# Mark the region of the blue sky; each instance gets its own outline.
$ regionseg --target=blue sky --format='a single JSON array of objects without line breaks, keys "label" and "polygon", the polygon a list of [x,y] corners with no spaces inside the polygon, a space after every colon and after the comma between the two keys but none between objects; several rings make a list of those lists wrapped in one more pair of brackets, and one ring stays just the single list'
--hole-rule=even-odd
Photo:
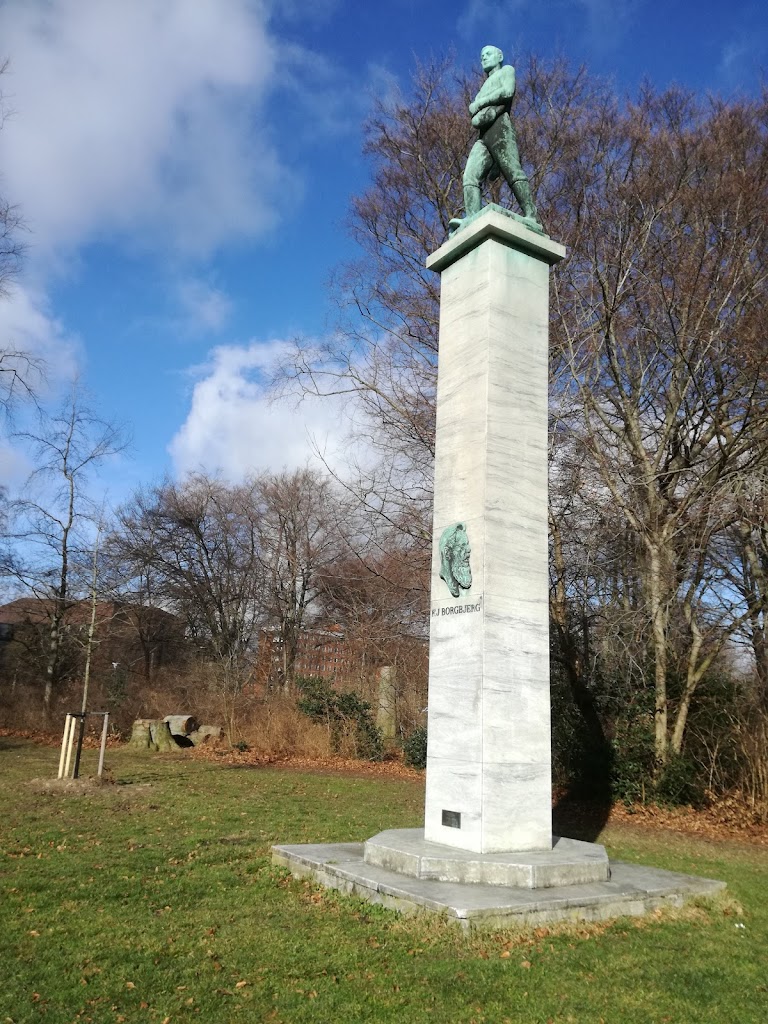
[{"label": "blue sky", "polygon": [[[350,196],[366,187],[368,169],[361,157],[361,127],[375,95],[405,87],[415,60],[455,49],[460,63],[472,67],[483,44],[499,44],[512,64],[516,52],[565,53],[630,92],[645,78],[730,95],[758,90],[768,54],[766,7],[754,2],[603,0],[248,0],[0,0],[0,57],[11,58],[11,70],[0,82],[11,115],[0,134],[0,192],[24,209],[29,249],[22,278],[12,298],[0,302],[0,340],[42,354],[49,363],[49,401],[78,373],[106,415],[130,425],[134,456],[111,466],[106,478],[113,499],[160,475],[204,468],[236,479],[250,470],[301,466],[314,442],[331,453],[343,445],[343,411],[331,402],[300,407],[268,403],[263,376],[293,337],[319,338],[329,328],[328,279],[336,265],[354,252],[342,226]],[[27,469],[22,453],[0,437],[0,477],[18,483]]]}]

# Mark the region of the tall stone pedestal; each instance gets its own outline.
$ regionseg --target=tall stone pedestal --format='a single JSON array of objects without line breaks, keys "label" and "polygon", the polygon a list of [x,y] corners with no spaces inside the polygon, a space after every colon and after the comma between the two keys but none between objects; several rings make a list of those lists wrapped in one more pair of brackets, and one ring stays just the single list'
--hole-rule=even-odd
[{"label": "tall stone pedestal", "polygon": [[[564,257],[565,248],[490,207],[434,253],[426,265],[442,275],[432,571],[425,840],[479,853],[544,850],[552,848],[548,601],[547,502],[548,314],[549,267]],[[450,534],[459,526],[458,560],[464,538],[468,541],[471,584],[458,565],[452,581]]]}]

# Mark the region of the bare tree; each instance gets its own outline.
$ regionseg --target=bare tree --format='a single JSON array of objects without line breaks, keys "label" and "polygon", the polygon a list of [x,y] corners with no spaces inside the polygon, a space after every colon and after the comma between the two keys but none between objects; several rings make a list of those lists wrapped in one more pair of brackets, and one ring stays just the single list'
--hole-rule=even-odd
[{"label": "bare tree", "polygon": [[72,580],[78,564],[86,565],[89,559],[81,554],[90,550],[89,534],[97,507],[90,489],[93,474],[103,463],[125,449],[127,443],[122,430],[98,417],[87,405],[76,384],[57,414],[43,418],[39,431],[24,431],[16,435],[30,450],[35,468],[23,490],[24,496],[13,501],[14,533],[17,557],[14,573],[19,583],[43,603],[48,619],[48,647],[45,669],[44,707],[46,715],[50,712],[53,692],[61,678],[61,656],[65,615],[78,594]]},{"label": "bare tree", "polygon": [[306,470],[293,473],[265,474],[235,486],[199,473],[179,483],[167,481],[137,495],[118,512],[118,527],[107,543],[108,556],[123,578],[121,593],[129,600],[170,610],[186,621],[188,639],[203,660],[215,668],[218,695],[222,700],[231,726],[244,685],[252,678],[262,630],[271,629],[275,647],[280,652],[281,670],[275,682],[286,688],[292,684],[300,636],[319,609],[318,599],[342,547],[343,506],[328,477]]},{"label": "bare tree", "polygon": [[[661,763],[681,749],[690,703],[702,676],[747,611],[730,603],[711,572],[712,539],[729,526],[727,495],[745,473],[768,461],[765,370],[746,372],[737,352],[760,332],[766,297],[766,230],[760,212],[768,186],[768,152],[762,140],[760,103],[700,108],[691,97],[674,90],[660,96],[648,94],[613,127],[613,146],[603,162],[601,190],[584,181],[580,211],[582,241],[555,285],[558,328],[569,373],[557,402],[565,412],[560,422],[586,450],[614,504],[640,545],[643,595],[651,630],[656,692],[656,758]],[[678,635],[685,681],[672,717],[668,688],[674,621],[678,610],[687,636]]]},{"label": "bare tree", "polygon": [[336,564],[344,550],[345,504],[330,479],[317,472],[306,469],[294,472],[268,475],[259,481],[261,547],[269,622],[276,628],[281,660],[281,684],[288,691],[292,685],[300,637],[310,614],[319,609],[318,599],[336,573]]},{"label": "bare tree", "polygon": [[[145,683],[153,683],[155,671],[170,653],[178,660],[183,645],[176,617],[163,611],[172,605],[167,596],[166,579],[160,568],[146,556],[152,548],[148,541],[146,522],[139,518],[132,518],[127,504],[120,510],[112,531],[104,539],[102,556],[100,560],[100,582],[106,596],[120,607],[132,630],[140,652],[140,675]],[[138,493],[133,499],[134,507],[141,497]]]},{"label": "bare tree", "polygon": [[123,574],[122,594],[147,611],[137,619],[145,634],[145,651],[149,652],[157,619],[151,614],[158,606],[184,619],[190,644],[217,667],[219,694],[225,703],[224,712],[231,721],[235,701],[252,670],[252,655],[265,615],[265,580],[261,553],[259,495],[255,482],[234,486],[198,473],[177,484],[167,480],[147,491],[140,491],[118,512],[118,528],[106,543],[110,558]]},{"label": "bare tree", "polygon": [[[533,189],[550,232],[567,244],[571,256],[554,273],[551,338],[553,620],[576,703],[597,736],[600,730],[591,679],[600,644],[589,643],[602,632],[603,650],[610,650],[609,633],[626,654],[628,671],[644,676],[650,663],[654,696],[657,764],[682,749],[691,702],[708,671],[742,624],[761,625],[765,599],[728,588],[714,556],[720,537],[734,526],[732,492],[766,461],[766,360],[763,331],[766,291],[765,205],[768,170],[764,129],[767,99],[698,102],[681,90],[643,91],[635,103],[622,103],[605,83],[562,61],[546,63],[531,57],[521,70],[515,120]],[[373,187],[353,203],[351,225],[365,258],[339,276],[341,304],[349,316],[324,352],[299,351],[293,377],[317,393],[347,391],[356,394],[381,461],[360,491],[367,508],[428,541],[437,332],[437,278],[424,270],[424,258],[444,239],[447,222],[460,204],[460,170],[468,147],[466,105],[469,85],[444,64],[417,70],[411,96],[380,108],[369,122],[368,150],[373,162]],[[578,489],[575,504],[567,499],[567,479]],[[683,683],[671,692],[672,675]]]}]

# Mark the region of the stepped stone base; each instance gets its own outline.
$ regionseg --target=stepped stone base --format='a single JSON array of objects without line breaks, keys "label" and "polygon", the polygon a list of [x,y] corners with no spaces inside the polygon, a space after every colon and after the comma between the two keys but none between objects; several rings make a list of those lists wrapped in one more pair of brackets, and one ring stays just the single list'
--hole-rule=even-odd
[{"label": "stepped stone base", "polygon": [[679,907],[692,898],[713,895],[726,888],[723,882],[613,861],[610,865],[610,880],[537,889],[491,885],[479,883],[467,884],[411,877],[365,862],[363,843],[277,846],[272,847],[273,863],[286,868],[296,877],[311,877],[321,885],[355,895],[368,901],[405,913],[435,913],[467,929],[490,928],[495,929],[569,921],[595,921],[624,916],[639,916],[662,907]]},{"label": "stepped stone base", "polygon": [[479,854],[424,840],[424,829],[398,829],[383,832],[364,843],[364,863],[412,877],[464,884],[480,884],[538,889],[605,881],[610,879],[610,869],[606,851],[601,845],[553,836],[552,850]]}]

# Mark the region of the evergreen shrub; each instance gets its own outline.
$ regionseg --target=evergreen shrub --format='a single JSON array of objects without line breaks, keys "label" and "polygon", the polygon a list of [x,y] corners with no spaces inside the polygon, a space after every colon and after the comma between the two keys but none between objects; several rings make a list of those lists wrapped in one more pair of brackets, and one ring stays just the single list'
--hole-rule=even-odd
[{"label": "evergreen shrub", "polygon": [[426,727],[416,727],[408,736],[403,745],[403,753],[406,764],[417,769],[425,769],[427,758],[427,731]]},{"label": "evergreen shrub", "polygon": [[317,676],[297,677],[296,683],[301,695],[297,702],[297,708],[314,721],[326,725],[331,735],[332,750],[339,751],[344,737],[353,734],[356,756],[373,761],[380,761],[383,757],[382,736],[372,717],[371,705],[354,692],[336,691],[326,679]]}]

